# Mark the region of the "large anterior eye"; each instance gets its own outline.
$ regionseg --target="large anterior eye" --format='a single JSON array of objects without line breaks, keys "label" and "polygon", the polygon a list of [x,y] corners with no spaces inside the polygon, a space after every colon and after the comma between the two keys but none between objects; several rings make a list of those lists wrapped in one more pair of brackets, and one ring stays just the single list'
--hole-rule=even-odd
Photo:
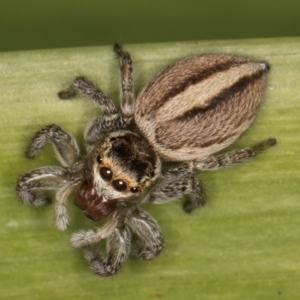
[{"label": "large anterior eye", "polygon": [[114,180],[112,183],[113,188],[116,190],[121,192],[126,190],[127,188],[127,187],[126,183],[122,180]]},{"label": "large anterior eye", "polygon": [[106,167],[101,167],[100,170],[100,174],[103,180],[108,181],[110,181],[112,178],[113,174],[111,170],[112,169],[110,169]]}]

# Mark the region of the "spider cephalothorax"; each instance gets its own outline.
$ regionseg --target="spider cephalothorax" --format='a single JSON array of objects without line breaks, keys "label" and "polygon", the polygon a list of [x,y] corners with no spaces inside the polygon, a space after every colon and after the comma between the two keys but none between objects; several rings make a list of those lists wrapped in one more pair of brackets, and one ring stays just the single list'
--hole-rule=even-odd
[{"label": "spider cephalothorax", "polygon": [[[68,89],[59,93],[60,99],[70,99],[78,93],[88,96],[103,111],[102,115],[95,119],[85,132],[86,154],[81,155],[76,140],[56,125],[50,125],[43,128],[35,134],[28,148],[27,157],[34,157],[41,151],[47,141],[51,142],[63,167],[52,166],[39,168],[20,176],[17,183],[17,192],[23,203],[38,206],[45,203],[44,190],[57,189],[55,204],[56,227],[61,230],[66,230],[69,221],[66,206],[67,199],[71,191],[75,191],[74,203],[83,211],[86,216],[94,221],[106,221],[98,230],[81,231],[72,235],[71,242],[73,246],[83,248],[84,255],[93,271],[99,275],[110,276],[120,271],[127,257],[131,253],[144,260],[150,260],[158,256],[163,249],[164,241],[159,225],[150,215],[138,208],[142,202],[161,203],[184,196],[183,208],[187,213],[205,203],[205,193],[200,181],[194,177],[195,170],[210,170],[245,161],[276,143],[275,139],[269,139],[250,148],[241,149],[218,155],[213,154],[234,142],[251,124],[259,108],[266,82],[266,76],[269,66],[264,62],[256,62],[246,58],[225,54],[212,54],[193,56],[171,65],[152,80],[134,101],[132,78],[132,59],[119,45],[115,45],[115,51],[119,59],[121,72],[121,111],[119,112],[113,102],[99,89],[84,77],[77,77]],[[107,251],[97,253],[90,246],[107,238]],[[161,172],[161,159],[177,162],[175,166]],[[133,121],[135,127],[134,131],[127,130]],[[131,240],[132,234],[136,235],[137,239]]]},{"label": "spider cephalothorax", "polygon": [[81,185],[75,198],[75,204],[85,212],[88,217],[95,221],[99,221],[105,218],[119,207],[124,207],[128,208],[137,204],[141,201],[142,197],[153,184],[160,174],[160,160],[145,139],[129,131],[122,130],[106,135],[101,141],[88,155],[86,159],[86,165]]}]

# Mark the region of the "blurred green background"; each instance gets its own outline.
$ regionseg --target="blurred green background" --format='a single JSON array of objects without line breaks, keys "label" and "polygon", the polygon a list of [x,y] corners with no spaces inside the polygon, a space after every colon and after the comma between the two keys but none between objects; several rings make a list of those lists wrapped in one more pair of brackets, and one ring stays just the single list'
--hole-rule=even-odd
[{"label": "blurred green background", "polygon": [[223,1],[213,0],[154,0],[150,1],[132,0],[128,1],[88,0],[32,0],[28,1],[14,0],[0,0],[0,51],[87,46],[112,44],[117,41],[122,44],[216,39],[231,39],[292,36],[300,36],[300,1],[296,0],[274,1],[275,0],[253,1],[227,0]]}]

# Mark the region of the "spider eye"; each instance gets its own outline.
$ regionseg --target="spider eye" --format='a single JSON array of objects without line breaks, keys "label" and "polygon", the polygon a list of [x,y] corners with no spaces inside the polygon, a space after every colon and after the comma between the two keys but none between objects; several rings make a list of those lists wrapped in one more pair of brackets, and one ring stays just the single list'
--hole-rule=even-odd
[{"label": "spider eye", "polygon": [[100,163],[98,164],[102,163],[103,159],[102,161],[102,157],[98,156],[97,155],[96,161],[97,159],[97,163]]},{"label": "spider eye", "polygon": [[121,192],[126,190],[127,188],[127,187],[126,183],[122,180],[114,180],[112,183],[113,188],[118,191]]},{"label": "spider eye", "polygon": [[133,193],[137,193],[139,191],[138,187],[133,187],[129,190]]},{"label": "spider eye", "polygon": [[100,167],[100,174],[103,180],[108,181],[110,181],[112,178],[113,173],[112,173],[111,169],[110,169],[106,167],[102,167],[101,169]]}]

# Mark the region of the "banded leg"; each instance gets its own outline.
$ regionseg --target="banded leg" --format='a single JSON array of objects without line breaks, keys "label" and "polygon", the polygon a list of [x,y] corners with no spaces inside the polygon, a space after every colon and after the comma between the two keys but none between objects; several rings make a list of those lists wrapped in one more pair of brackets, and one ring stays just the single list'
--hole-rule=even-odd
[{"label": "banded leg", "polygon": [[82,231],[72,234],[71,241],[72,246],[76,248],[79,248],[91,245],[100,241],[103,239],[108,238],[116,230],[118,223],[118,217],[116,213],[112,215],[111,215],[107,221],[103,226],[99,228],[95,231],[91,230],[86,231]]},{"label": "banded leg", "polygon": [[17,182],[16,190],[19,196],[21,201],[25,204],[29,205],[40,206],[46,203],[46,197],[42,192],[46,190],[50,190],[57,189],[61,187],[63,182],[67,176],[67,172],[63,168],[57,167],[43,167],[34,170],[28,173],[26,173],[20,176]]},{"label": "banded leg", "polygon": [[126,222],[131,229],[136,233],[140,240],[132,245],[132,249],[131,252],[138,257],[143,260],[151,260],[158,256],[162,252],[164,245],[164,239],[158,224],[150,215],[143,211],[136,209],[128,219]]},{"label": "banded leg", "polygon": [[87,79],[83,77],[76,77],[70,87],[66,90],[58,93],[59,98],[63,100],[72,98],[79,93],[90,98],[96,106],[102,110],[105,115],[112,115],[118,113],[117,109],[112,100],[103,92],[91,82]]},{"label": "banded leg", "polygon": [[69,181],[64,184],[61,188],[59,188],[56,194],[55,205],[55,219],[56,227],[60,230],[64,231],[63,230],[67,229],[69,222],[69,220],[66,206],[69,194],[70,194],[77,185],[80,182],[73,181]]},{"label": "banded leg", "polygon": [[67,197],[76,185],[76,182],[67,181],[68,173],[64,169],[57,167],[45,167],[36,169],[28,173],[24,174],[20,176],[17,182],[16,190],[21,200],[24,204],[38,206],[44,205],[47,201],[44,192],[46,190],[53,190],[58,189],[56,194],[55,207],[55,221],[56,225],[59,230],[65,230],[68,225],[68,216],[66,208]]},{"label": "banded leg", "polygon": [[100,108],[104,112],[101,116],[96,118],[87,128],[85,132],[85,139],[88,145],[94,145],[100,140],[103,133],[124,128],[126,125],[112,100],[91,82],[87,79],[83,77],[76,77],[72,84],[67,90],[59,92],[58,95],[61,99],[68,99],[74,97],[78,93],[82,94],[90,98],[96,106]]},{"label": "banded leg", "polygon": [[119,62],[121,74],[121,108],[124,121],[129,124],[132,119],[134,111],[134,100],[135,102],[133,91],[133,65],[132,60],[129,53],[123,50],[119,44],[115,44],[114,50],[118,57],[119,58]]},{"label": "banded leg", "polygon": [[122,228],[116,228],[108,238],[107,243],[107,254],[103,253],[97,253],[89,247],[85,248],[83,251],[85,259],[87,260],[93,272],[99,275],[106,276],[111,276],[119,272],[124,264],[125,261],[128,256],[130,251],[131,237],[130,230],[126,227]]},{"label": "banded leg", "polygon": [[178,197],[185,196],[183,204],[183,210],[189,213],[193,210],[205,204],[206,200],[206,196],[205,191],[200,181],[194,177],[192,171],[194,167],[192,162],[185,162],[176,167],[172,168],[162,175],[159,181],[154,187],[151,191],[146,201],[159,204],[178,199]]},{"label": "banded leg", "polygon": [[203,160],[199,161],[194,161],[194,167],[199,170],[214,170],[222,167],[229,166],[236,163],[240,163],[246,161],[252,157],[254,157],[259,154],[263,151],[276,144],[276,139],[271,138],[251,147],[247,148],[234,150],[230,152],[223,154],[209,157]]},{"label": "banded leg", "polygon": [[35,134],[30,143],[27,149],[27,157],[32,158],[39,154],[39,153],[44,147],[46,142],[49,141],[51,142],[53,146],[59,160],[63,166],[68,167],[72,167],[79,158],[80,154],[78,145],[75,139],[63,130],[58,126],[53,124],[45,127],[40,130]]}]

